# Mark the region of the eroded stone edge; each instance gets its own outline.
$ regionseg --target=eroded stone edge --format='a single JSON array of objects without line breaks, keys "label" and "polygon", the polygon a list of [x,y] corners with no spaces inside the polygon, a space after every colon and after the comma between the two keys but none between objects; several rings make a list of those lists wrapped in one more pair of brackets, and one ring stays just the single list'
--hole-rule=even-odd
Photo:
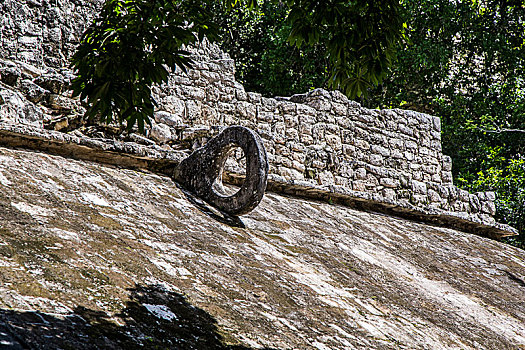
[{"label": "eroded stone edge", "polygon": [[[0,145],[12,148],[22,148],[45,152],[75,159],[91,161],[134,169],[142,169],[171,176],[174,168],[189,154],[182,151],[169,151],[159,147],[143,146],[136,143],[76,136],[25,125],[0,122]],[[320,200],[364,210],[379,212],[435,225],[443,226],[491,238],[500,238],[519,234],[516,229],[508,225],[499,223],[489,224],[483,223],[481,219],[461,213],[452,212],[434,208],[424,208],[416,207],[407,202],[391,202],[374,199],[372,194],[365,192],[353,191],[340,186],[333,185],[327,186],[316,186],[304,181],[287,180],[277,175],[269,174],[268,179],[267,190],[278,193],[282,193],[308,199]],[[222,181],[235,185],[243,184],[244,178],[237,174],[227,172]]]}]

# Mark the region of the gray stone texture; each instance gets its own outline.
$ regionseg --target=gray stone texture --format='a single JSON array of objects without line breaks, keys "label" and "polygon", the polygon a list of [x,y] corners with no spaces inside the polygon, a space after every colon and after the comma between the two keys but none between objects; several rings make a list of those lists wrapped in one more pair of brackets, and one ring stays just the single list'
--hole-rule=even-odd
[{"label": "gray stone texture", "polygon": [[[339,92],[319,89],[290,97],[268,98],[246,90],[235,79],[234,60],[206,40],[196,47],[189,47],[196,64],[186,74],[177,69],[170,75],[167,83],[153,88],[154,96],[159,103],[148,138],[166,150],[195,150],[226,126],[239,125],[253,129],[260,135],[267,151],[271,179],[290,185],[296,182],[328,192],[339,187],[357,197],[369,197],[376,201],[429,212],[450,213],[473,222],[494,225],[494,193],[476,194],[475,198],[452,184],[451,158],[442,154],[440,118],[412,111],[398,110],[371,110],[362,107]],[[67,68],[67,62],[84,29],[101,5],[103,0],[79,1],[65,0],[20,1],[5,0],[0,5],[0,110],[0,121],[30,124],[41,128],[48,120],[60,118],[72,120],[83,114],[85,108],[80,101],[71,99],[67,86],[73,75]],[[232,174],[242,172],[244,168],[231,163],[226,169]]]},{"label": "gray stone texture", "polygon": [[[173,176],[174,180],[201,198],[227,214],[235,216],[248,213],[254,209],[262,199],[267,186],[268,168],[268,162],[266,153],[260,137],[250,129],[240,126],[233,126],[225,129],[202,147],[196,150],[186,158],[174,169]],[[240,188],[232,194],[225,193],[222,187],[222,177],[225,165],[231,152],[237,147],[241,148],[245,156],[246,170]]]},{"label": "gray stone texture", "polygon": [[268,192],[256,209],[241,218],[245,227],[232,227],[214,219],[189,202],[184,193],[166,176],[35,152],[0,147],[0,340],[7,349],[267,349],[336,350],[359,349],[522,349],[525,344],[525,309],[523,289],[525,282],[525,251],[483,237],[395,217]]}]

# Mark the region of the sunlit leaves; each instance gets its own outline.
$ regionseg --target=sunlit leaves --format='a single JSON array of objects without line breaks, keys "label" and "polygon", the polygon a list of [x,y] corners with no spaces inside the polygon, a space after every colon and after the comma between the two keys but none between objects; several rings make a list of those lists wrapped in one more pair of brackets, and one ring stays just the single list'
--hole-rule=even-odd
[{"label": "sunlit leaves", "polygon": [[[151,85],[166,82],[170,70],[178,68],[185,70],[193,65],[188,53],[181,49],[185,45],[194,43],[206,37],[212,41],[217,39],[218,27],[209,11],[214,2],[209,0],[107,0],[99,16],[84,34],[72,61],[77,76],[72,85],[74,95],[87,100],[89,107],[85,116],[90,120],[98,120],[108,123],[114,120],[130,129],[136,124],[142,132],[153,112],[155,102],[151,96]],[[399,16],[399,3],[393,0],[379,1],[344,1],[334,0],[323,2],[308,0],[295,0],[286,2],[290,8],[288,16],[289,30],[287,34],[289,42],[300,48],[305,45],[310,47],[323,46],[330,71],[330,86],[344,90],[350,97],[361,96],[370,86],[380,84],[394,58],[395,49],[402,37],[402,23]],[[240,6],[252,11],[259,8],[257,0],[222,0],[222,4],[230,10]]]},{"label": "sunlit leaves", "polygon": [[149,124],[155,103],[151,95],[151,84],[166,82],[170,69],[187,69],[192,63],[188,53],[182,49],[183,45],[191,44],[207,36],[212,39],[216,38],[217,26],[209,20],[211,16],[200,1],[162,0],[107,0],[99,16],[84,34],[77,50],[72,59],[72,64],[78,76],[72,83],[74,95],[87,100],[89,107],[84,118],[109,123],[115,120],[120,124],[125,124],[129,130],[136,124],[142,133],[146,124]]},{"label": "sunlit leaves", "polygon": [[[525,222],[523,197],[519,195],[525,181],[523,173],[516,170],[513,162],[522,162],[525,158],[525,133],[509,130],[525,130],[525,101],[523,92],[525,88],[525,50],[523,45],[525,34],[525,3],[521,0],[502,1],[494,0],[450,1],[446,0],[404,0],[406,31],[411,44],[398,52],[398,63],[392,67],[393,74],[382,83],[380,87],[371,94],[370,107],[387,106],[409,108],[440,116],[442,121],[442,141],[444,153],[453,157],[455,183],[474,191],[495,190],[499,199],[497,203],[497,218],[521,229],[521,241],[525,243]],[[498,157],[492,155],[497,151]]]},{"label": "sunlit leaves", "polygon": [[326,34],[327,38],[323,43],[326,49],[331,75],[329,82],[331,87],[341,89],[350,97],[362,96],[372,86],[377,86],[384,78],[389,68],[395,59],[396,50],[403,40],[404,29],[401,15],[399,1],[392,0],[374,1],[350,1],[331,0],[322,2],[311,0],[288,1],[291,7],[288,17],[292,27],[289,37],[289,41],[298,47],[319,43],[322,32]]}]

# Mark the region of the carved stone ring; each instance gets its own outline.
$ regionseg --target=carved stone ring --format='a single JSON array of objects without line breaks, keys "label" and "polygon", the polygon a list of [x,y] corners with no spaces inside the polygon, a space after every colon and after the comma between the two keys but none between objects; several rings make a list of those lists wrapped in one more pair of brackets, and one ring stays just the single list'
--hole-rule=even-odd
[{"label": "carved stone ring", "polygon": [[[196,150],[176,167],[173,174],[173,179],[183,187],[202,199],[225,213],[236,216],[248,213],[256,207],[262,199],[267,185],[268,169],[268,162],[266,152],[260,137],[253,131],[241,126],[233,126],[227,128],[213,138],[204,146]],[[246,159],[246,176],[244,182],[236,193],[229,196],[218,193],[214,185],[222,173],[230,150],[239,146],[244,152]]]}]

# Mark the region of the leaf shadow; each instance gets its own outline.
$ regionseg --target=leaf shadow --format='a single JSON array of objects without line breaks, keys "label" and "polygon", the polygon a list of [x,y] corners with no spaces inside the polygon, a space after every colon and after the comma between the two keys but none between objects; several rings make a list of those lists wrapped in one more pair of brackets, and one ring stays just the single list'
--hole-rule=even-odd
[{"label": "leaf shadow", "polygon": [[93,310],[80,306],[75,309],[73,313],[64,317],[58,315],[39,312],[28,312],[0,309],[0,349],[127,349],[197,349],[251,350],[251,348],[241,345],[227,345],[218,330],[216,319],[205,311],[190,304],[183,295],[165,289],[157,284],[148,286],[140,286],[130,289],[130,299],[123,310],[117,316],[125,323],[120,325],[113,321],[105,312]]}]

